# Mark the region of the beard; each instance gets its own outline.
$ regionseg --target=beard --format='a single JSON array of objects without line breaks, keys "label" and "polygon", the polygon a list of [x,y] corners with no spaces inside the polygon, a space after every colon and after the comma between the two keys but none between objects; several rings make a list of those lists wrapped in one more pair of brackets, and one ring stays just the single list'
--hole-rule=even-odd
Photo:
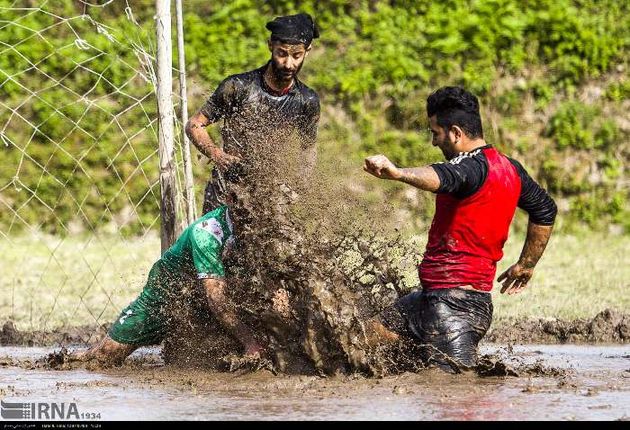
[{"label": "beard", "polygon": [[451,138],[447,135],[441,145],[439,145],[440,148],[446,160],[448,161],[454,158],[457,154],[455,150],[453,149],[454,147],[454,142],[449,139]]},{"label": "beard", "polygon": [[297,76],[301,69],[303,65],[303,61],[295,70],[291,70],[283,68],[272,56],[271,63],[272,73],[276,81],[281,82],[288,82],[297,77]]}]

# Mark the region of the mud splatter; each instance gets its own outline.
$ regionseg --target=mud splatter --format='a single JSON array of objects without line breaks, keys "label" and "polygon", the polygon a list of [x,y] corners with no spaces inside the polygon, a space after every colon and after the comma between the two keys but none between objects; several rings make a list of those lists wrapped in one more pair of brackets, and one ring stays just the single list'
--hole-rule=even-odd
[{"label": "mud splatter", "polygon": [[[241,177],[227,188],[238,197],[230,212],[235,225],[238,244],[225,259],[229,284],[228,293],[243,321],[253,329],[258,340],[266,346],[275,372],[320,375],[349,374],[359,372],[369,375],[384,375],[423,371],[425,366],[418,359],[418,348],[426,348],[404,338],[393,344],[375,344],[368,321],[392,303],[416,282],[405,278],[420,257],[419,249],[393,232],[382,228],[372,220],[386,217],[387,204],[380,209],[384,213],[359,207],[331,177],[340,177],[315,174],[309,178],[299,160],[300,143],[274,135],[274,141],[283,144],[262,146],[247,152]],[[226,370],[252,367],[236,358],[240,352],[239,344],[221,326],[205,307],[205,297],[198,284],[184,285],[171,310],[170,333],[165,342],[163,351],[165,363],[185,367]],[[586,340],[622,341],[629,337],[628,316],[606,310],[591,320],[566,324],[560,321],[519,322],[516,331],[494,329],[485,340],[534,341],[537,332],[562,341],[575,341],[586,332]],[[535,367],[516,369],[499,358],[485,357],[475,369],[464,369],[455,362],[449,364],[454,374],[474,370],[479,376],[515,376],[524,373],[543,374],[554,371]],[[30,338],[7,322],[0,333],[0,344],[49,342],[44,333],[33,333]],[[42,364],[54,369],[74,365],[61,350]],[[56,333],[62,343],[86,341],[77,333]]]},{"label": "mud splatter", "polygon": [[492,377],[497,376],[502,377],[506,376],[519,377],[533,376],[540,377],[553,377],[566,382],[566,378],[570,377],[574,372],[570,369],[562,368],[546,364],[542,358],[529,362],[519,355],[515,354],[509,345],[507,348],[493,354],[480,355],[478,364],[474,370],[481,377]]}]

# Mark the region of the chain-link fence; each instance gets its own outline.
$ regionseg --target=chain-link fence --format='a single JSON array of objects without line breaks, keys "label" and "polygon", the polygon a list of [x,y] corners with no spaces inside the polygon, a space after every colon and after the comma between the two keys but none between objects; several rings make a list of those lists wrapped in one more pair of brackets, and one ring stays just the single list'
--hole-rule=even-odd
[{"label": "chain-link fence", "polygon": [[[50,330],[60,327],[109,322],[123,306],[139,292],[147,271],[160,252],[159,230],[160,202],[156,97],[154,1],[0,1],[0,193],[0,247],[3,257],[0,264],[0,321],[11,320],[22,330]],[[178,186],[182,179],[180,151],[176,156]],[[176,133],[176,148],[180,149],[179,140],[180,133]]]}]

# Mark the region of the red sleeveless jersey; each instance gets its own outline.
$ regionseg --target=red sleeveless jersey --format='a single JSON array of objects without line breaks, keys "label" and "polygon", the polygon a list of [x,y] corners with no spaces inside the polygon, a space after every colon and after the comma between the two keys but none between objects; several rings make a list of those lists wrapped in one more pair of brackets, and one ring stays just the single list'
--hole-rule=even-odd
[{"label": "red sleeveless jersey", "polygon": [[449,194],[438,194],[436,198],[436,212],[430,230],[425,255],[419,267],[419,275],[423,289],[449,288],[470,285],[477,290],[488,291],[492,290],[497,261],[503,257],[503,246],[508,236],[509,227],[515,213],[521,190],[521,181],[516,169],[508,159],[491,146],[482,150],[488,161],[488,172],[485,182],[477,192],[463,199],[459,199]]}]

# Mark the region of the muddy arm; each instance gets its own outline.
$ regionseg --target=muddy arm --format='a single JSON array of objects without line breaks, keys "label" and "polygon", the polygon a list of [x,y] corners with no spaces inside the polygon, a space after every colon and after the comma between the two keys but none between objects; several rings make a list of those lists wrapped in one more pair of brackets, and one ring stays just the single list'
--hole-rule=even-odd
[{"label": "muddy arm", "polygon": [[187,135],[198,150],[217,164],[223,170],[227,169],[231,163],[239,161],[238,157],[232,156],[226,153],[214,143],[212,139],[205,128],[212,122],[202,113],[198,112],[190,118],[186,124],[185,130]]},{"label": "muddy arm", "polygon": [[263,349],[255,339],[250,329],[241,322],[238,318],[235,311],[235,307],[225,295],[226,282],[224,280],[212,279],[204,279],[204,285],[209,306],[213,314],[232,335],[237,340],[244,346],[246,355],[260,355]]},{"label": "muddy arm", "polygon": [[397,168],[385,155],[378,155],[367,157],[364,162],[364,170],[376,177],[382,179],[394,180],[406,183],[420,189],[433,192],[437,191],[440,185],[440,180],[437,174],[433,168],[429,166],[425,166],[413,168]]},{"label": "muddy arm", "polygon": [[513,265],[500,275],[497,281],[503,283],[501,293],[515,294],[521,292],[531,278],[535,267],[542,255],[550,238],[553,229],[553,225],[548,226],[544,225],[538,225],[530,221],[528,227],[526,240],[519,259],[517,263]]}]

